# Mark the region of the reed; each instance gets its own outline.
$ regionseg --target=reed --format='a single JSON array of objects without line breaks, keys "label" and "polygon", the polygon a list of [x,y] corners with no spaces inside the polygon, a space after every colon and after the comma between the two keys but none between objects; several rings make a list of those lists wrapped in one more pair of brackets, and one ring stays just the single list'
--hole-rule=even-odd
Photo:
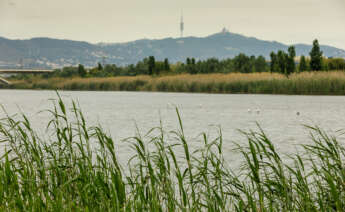
[{"label": "reed", "polygon": [[259,127],[257,131],[242,132],[247,139],[247,145],[238,145],[233,151],[241,154],[242,165],[240,169],[232,169],[224,159],[222,131],[215,139],[210,139],[204,133],[200,138],[203,144],[196,150],[189,147],[189,139],[185,136],[181,118],[177,109],[179,128],[168,132],[161,126],[153,129],[145,136],[138,135],[124,140],[133,148],[133,158],[125,165],[119,163],[117,152],[122,150],[117,148],[117,142],[99,126],[88,125],[81,111],[73,101],[71,111],[59,98],[49,112],[51,116],[48,126],[47,135],[40,136],[25,115],[20,118],[6,116],[0,120],[0,136],[4,152],[0,159],[0,210],[5,211],[345,211],[345,150],[343,141],[329,135],[317,127],[309,127],[311,134],[311,141],[309,145],[303,145],[301,153],[289,156],[293,162],[286,162],[277,151],[274,144]]},{"label": "reed", "polygon": [[264,94],[292,94],[315,95],[345,95],[345,72],[305,72],[293,74],[288,78],[283,75],[275,73],[256,73],[246,74],[242,73],[220,74],[205,74],[191,75],[187,74],[164,76],[154,77],[146,76],[124,77],[92,78],[51,78],[45,79],[37,77],[32,79],[26,80],[14,81],[12,85],[8,86],[1,85],[4,88],[25,89],[80,90],[122,91],[148,91],[171,92],[187,92],[210,93],[241,93]]}]

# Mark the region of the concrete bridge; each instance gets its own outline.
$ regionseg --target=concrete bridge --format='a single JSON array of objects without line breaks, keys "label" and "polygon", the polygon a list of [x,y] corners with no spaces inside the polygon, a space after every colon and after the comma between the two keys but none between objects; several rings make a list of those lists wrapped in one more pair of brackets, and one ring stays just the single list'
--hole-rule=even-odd
[{"label": "concrete bridge", "polygon": [[[28,69],[0,69],[0,75],[3,74],[39,74],[50,73],[54,71],[52,70],[46,70]],[[5,79],[1,77],[0,78],[0,83],[3,83],[9,85],[12,83],[10,82]]]}]

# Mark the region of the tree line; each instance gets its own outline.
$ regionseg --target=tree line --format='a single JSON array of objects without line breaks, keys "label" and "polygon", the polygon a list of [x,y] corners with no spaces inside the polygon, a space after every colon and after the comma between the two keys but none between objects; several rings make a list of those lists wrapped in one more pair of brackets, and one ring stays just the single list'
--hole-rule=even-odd
[{"label": "tree line", "polygon": [[285,74],[287,76],[296,72],[330,70],[345,70],[345,60],[341,58],[333,58],[325,59],[319,45],[318,40],[314,40],[313,45],[308,58],[303,55],[300,57],[299,64],[296,60],[296,52],[294,46],[290,46],[287,52],[280,50],[277,52],[271,52],[270,57],[270,61],[266,61],[264,56],[248,56],[242,53],[233,58],[231,58],[220,60],[216,58],[211,58],[204,60],[198,60],[194,58],[187,58],[185,62],[179,62],[175,64],[170,64],[167,58],[162,61],[158,61],[154,56],[150,56],[140,61],[136,64],[132,64],[125,66],[119,66],[112,64],[103,65],[99,63],[96,67],[87,69],[82,65],[75,67],[66,67],[56,70],[52,73],[44,75],[47,77],[71,77],[75,76],[86,77],[100,77],[123,76],[149,75],[154,76],[169,74],[190,73],[191,74],[224,73],[232,73],[236,72],[243,73],[268,72]]},{"label": "tree line", "polygon": [[65,67],[61,69],[58,69],[51,73],[44,75],[47,77],[64,77],[64,78],[77,76],[84,77],[100,77],[123,76],[149,75],[154,76],[169,74],[180,74],[184,73],[195,74],[220,73],[228,73],[239,72],[243,73],[264,72],[269,71],[269,62],[267,62],[263,56],[256,57],[254,56],[247,56],[244,54],[240,54],[235,57],[236,58],[220,60],[216,58],[210,58],[206,60],[197,60],[194,58],[187,58],[185,62],[180,62],[172,65],[167,58],[162,61],[157,61],[154,56],[147,57],[135,64],[131,64],[126,66],[119,66],[112,64],[103,65],[99,63],[95,68],[87,69],[82,65],[80,64],[76,67]]},{"label": "tree line", "polygon": [[[271,60],[270,65],[270,71],[272,72],[281,73],[287,75],[287,76],[295,72],[311,71],[332,70],[345,70],[345,63],[344,59],[338,58],[334,58],[326,59],[323,57],[323,53],[320,49],[320,47],[317,39],[313,41],[313,46],[309,54],[310,57],[307,59],[303,54],[301,57],[297,66],[295,60],[296,54],[294,46],[290,46],[288,49],[288,53],[284,52],[285,51],[280,50],[276,53],[272,51],[270,55]],[[298,64],[298,69],[297,67]]]}]

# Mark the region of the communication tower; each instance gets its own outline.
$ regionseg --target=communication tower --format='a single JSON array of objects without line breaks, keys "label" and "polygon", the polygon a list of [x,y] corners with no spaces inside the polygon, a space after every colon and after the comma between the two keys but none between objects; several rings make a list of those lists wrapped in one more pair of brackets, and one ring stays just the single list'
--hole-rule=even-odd
[{"label": "communication tower", "polygon": [[183,16],[183,12],[181,12],[181,16],[180,27],[181,38],[183,38],[184,24]]}]

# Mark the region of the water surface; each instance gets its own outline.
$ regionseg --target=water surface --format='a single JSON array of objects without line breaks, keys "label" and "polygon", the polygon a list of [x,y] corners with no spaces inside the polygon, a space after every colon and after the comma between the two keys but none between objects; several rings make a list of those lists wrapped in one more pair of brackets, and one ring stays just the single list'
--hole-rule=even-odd
[{"label": "water surface", "polygon": [[[224,149],[230,153],[232,141],[245,142],[244,138],[238,130],[257,130],[257,122],[264,129],[280,151],[292,154],[296,149],[294,144],[308,143],[308,130],[302,126],[305,124],[322,126],[325,130],[340,134],[337,130],[344,129],[345,117],[345,98],[341,96],[291,96],[285,95],[205,94],[171,93],[127,92],[84,92],[68,91],[59,93],[68,104],[72,99],[78,101],[89,124],[95,124],[100,123],[119,143],[119,154],[128,156],[130,150],[127,144],[120,143],[121,139],[135,135],[136,125],[143,134],[153,127],[158,126],[161,119],[166,130],[178,129],[178,121],[174,106],[179,108],[182,118],[185,131],[189,138],[197,138],[201,132],[206,132],[212,137],[217,136],[217,126],[221,127],[224,138]],[[44,128],[49,120],[49,113],[37,113],[43,110],[52,108],[52,102],[48,99],[56,99],[58,95],[53,91],[11,90],[0,90],[0,102],[10,115],[21,111],[28,115],[34,126],[44,132]],[[190,144],[195,147],[201,145],[200,139],[191,139]],[[3,110],[0,115],[4,116]]]}]

